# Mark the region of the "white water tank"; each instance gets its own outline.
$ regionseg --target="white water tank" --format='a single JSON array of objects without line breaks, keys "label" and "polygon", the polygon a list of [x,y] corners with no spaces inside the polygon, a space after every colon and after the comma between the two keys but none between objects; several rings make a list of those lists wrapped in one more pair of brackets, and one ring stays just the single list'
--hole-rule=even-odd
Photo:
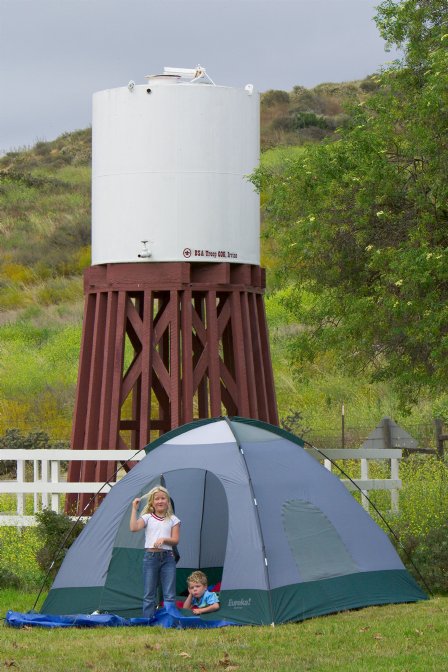
[{"label": "white water tank", "polygon": [[148,77],[146,85],[136,85],[131,81],[128,86],[99,92],[93,95],[92,238],[92,264],[131,262],[190,261],[221,261],[259,265],[259,198],[247,177],[259,164],[259,96],[250,85],[242,89],[214,85],[207,76],[189,77],[179,70],[174,74]]}]

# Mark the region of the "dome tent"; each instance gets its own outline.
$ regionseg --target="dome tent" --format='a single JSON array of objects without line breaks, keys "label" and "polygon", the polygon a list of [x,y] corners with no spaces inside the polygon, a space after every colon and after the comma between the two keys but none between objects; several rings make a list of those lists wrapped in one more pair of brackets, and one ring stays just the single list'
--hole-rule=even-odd
[{"label": "dome tent", "polygon": [[41,610],[45,614],[89,614],[95,611],[108,612],[127,618],[141,618],[143,586],[142,578],[143,532],[130,533],[129,520],[132,501],[162,481],[171,493],[181,525],[180,558],[177,571],[177,590],[180,595],[186,588],[186,578],[191,571],[201,569],[208,575],[209,583],[221,582],[219,613],[201,616],[206,620],[221,619],[240,624],[265,624],[299,621],[316,616],[365,606],[414,601],[427,598],[406,570],[387,536],[356,501],[339,480],[304,450],[302,441],[286,431],[259,421],[236,418],[218,418],[189,424],[167,433],[148,446],[146,457],[114,486],[69,550]]}]

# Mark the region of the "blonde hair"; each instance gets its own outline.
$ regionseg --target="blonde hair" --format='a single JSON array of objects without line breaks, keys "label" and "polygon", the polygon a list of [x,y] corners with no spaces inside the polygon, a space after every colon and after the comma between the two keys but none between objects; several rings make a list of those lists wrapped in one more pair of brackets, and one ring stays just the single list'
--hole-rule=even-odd
[{"label": "blonde hair", "polygon": [[207,586],[208,582],[208,580],[206,574],[201,571],[198,570],[194,572],[187,578],[187,584],[189,585],[193,583],[199,583],[204,586]]},{"label": "blonde hair", "polygon": [[153,488],[145,495],[142,497],[147,498],[147,502],[141,514],[155,513],[154,504],[154,500],[156,493],[161,492],[167,496],[168,502],[167,510],[165,514],[165,519],[173,515],[173,510],[170,495],[167,489],[160,485]]}]

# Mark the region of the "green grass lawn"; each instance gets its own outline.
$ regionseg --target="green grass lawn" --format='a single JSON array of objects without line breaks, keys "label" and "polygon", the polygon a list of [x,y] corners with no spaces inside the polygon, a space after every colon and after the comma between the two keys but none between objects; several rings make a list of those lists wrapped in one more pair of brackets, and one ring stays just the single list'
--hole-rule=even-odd
[{"label": "green grass lawn", "polygon": [[[228,671],[271,670],[275,672],[297,670],[324,672],[338,670],[346,672],[420,672],[448,670],[448,640],[447,635],[448,597],[436,597],[426,602],[363,609],[276,627],[234,627],[212,630],[169,630],[146,627],[51,630],[33,628],[15,629],[4,626],[0,631],[1,650],[0,667],[30,672],[56,670],[109,672],[113,671],[174,670],[206,672],[215,670]],[[36,595],[3,589],[0,594],[0,606],[2,617],[8,609],[24,612],[33,606]]]}]

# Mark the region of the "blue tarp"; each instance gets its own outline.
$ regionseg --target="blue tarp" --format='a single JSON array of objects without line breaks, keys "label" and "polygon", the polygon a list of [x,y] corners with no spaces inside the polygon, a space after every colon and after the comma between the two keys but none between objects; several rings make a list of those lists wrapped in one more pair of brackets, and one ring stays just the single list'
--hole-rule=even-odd
[{"label": "blue tarp", "polygon": [[59,628],[76,627],[88,628],[93,627],[149,626],[183,629],[190,628],[217,628],[238,624],[225,620],[205,620],[198,616],[189,616],[178,610],[175,606],[168,605],[158,610],[152,619],[138,618],[127,619],[113,614],[100,614],[52,615],[41,614],[34,612],[22,613],[9,610],[6,615],[6,623],[12,627],[20,628],[25,627]]}]

